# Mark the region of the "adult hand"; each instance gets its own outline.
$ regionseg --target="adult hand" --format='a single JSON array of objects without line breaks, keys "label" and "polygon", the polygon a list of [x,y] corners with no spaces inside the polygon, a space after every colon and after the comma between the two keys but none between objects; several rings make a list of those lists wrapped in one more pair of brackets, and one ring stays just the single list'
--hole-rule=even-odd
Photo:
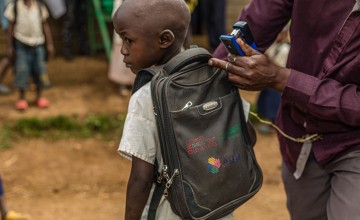
[{"label": "adult hand", "polygon": [[229,73],[229,81],[235,85],[240,89],[247,90],[254,90],[252,91],[260,90],[271,87],[281,92],[284,90],[286,82],[290,73],[290,69],[285,68],[278,66],[271,61],[266,55],[262,54],[255,50],[238,38],[237,41],[241,48],[244,52],[246,56],[237,56],[233,54],[229,54],[226,61],[214,58],[209,59],[209,65],[215,67],[221,68],[225,70]]}]

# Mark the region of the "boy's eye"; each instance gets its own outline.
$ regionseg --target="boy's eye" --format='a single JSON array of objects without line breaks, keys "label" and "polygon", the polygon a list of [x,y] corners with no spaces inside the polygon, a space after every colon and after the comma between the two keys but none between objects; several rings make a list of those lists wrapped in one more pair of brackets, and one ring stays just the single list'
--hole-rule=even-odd
[{"label": "boy's eye", "polygon": [[124,40],[127,44],[131,44],[132,41],[128,38],[125,37]]}]

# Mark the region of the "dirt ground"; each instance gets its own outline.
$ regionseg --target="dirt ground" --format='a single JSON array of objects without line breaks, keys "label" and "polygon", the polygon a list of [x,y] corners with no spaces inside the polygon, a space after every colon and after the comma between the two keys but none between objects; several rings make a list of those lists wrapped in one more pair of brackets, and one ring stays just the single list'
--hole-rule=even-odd
[{"label": "dirt ground", "polygon": [[[99,140],[98,138],[61,140],[53,142],[34,139],[13,143],[11,148],[0,151],[0,168],[4,181],[8,208],[31,214],[33,220],[108,220],[123,219],[124,213],[125,190],[130,169],[130,162],[120,156],[116,152],[120,137],[120,133],[110,141]],[[14,93],[0,97],[0,127],[5,120],[31,116],[44,117],[60,115],[77,115],[82,116],[94,113],[105,113],[114,114],[126,111],[129,98],[120,96],[116,84],[107,79],[107,62],[103,56],[97,57],[76,57],[72,62],[68,62],[60,57],[49,61],[48,65],[53,87],[45,91],[45,95],[51,102],[51,106],[44,111],[32,106],[27,112],[21,113],[14,110],[14,102],[18,96]],[[259,193],[235,212],[235,220],[285,220],[289,219],[286,208],[283,188],[280,175],[280,158],[277,141],[275,135],[265,135],[258,134],[258,141],[255,149],[256,155],[264,173],[264,184]],[[256,93],[242,92],[243,97],[254,103]],[[6,79],[6,83],[10,85],[11,73]],[[33,97],[33,93],[29,91],[28,95],[29,101]]]}]

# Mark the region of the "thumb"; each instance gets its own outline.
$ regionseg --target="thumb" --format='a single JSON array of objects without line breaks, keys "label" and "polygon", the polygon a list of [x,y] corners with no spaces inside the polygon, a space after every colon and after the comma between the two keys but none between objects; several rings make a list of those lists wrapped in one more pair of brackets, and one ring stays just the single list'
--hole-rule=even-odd
[{"label": "thumb", "polygon": [[238,43],[245,54],[246,56],[250,56],[254,55],[259,54],[259,52],[251,47],[251,46],[245,43],[241,38],[238,38],[236,39],[237,43]]}]

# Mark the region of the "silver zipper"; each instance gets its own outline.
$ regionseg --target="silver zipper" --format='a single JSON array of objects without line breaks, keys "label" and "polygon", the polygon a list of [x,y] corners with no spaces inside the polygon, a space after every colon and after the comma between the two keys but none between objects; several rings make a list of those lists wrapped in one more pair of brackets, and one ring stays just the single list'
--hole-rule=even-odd
[{"label": "silver zipper", "polygon": [[181,110],[183,110],[187,109],[192,106],[192,102],[190,101],[189,100],[186,104]]}]

